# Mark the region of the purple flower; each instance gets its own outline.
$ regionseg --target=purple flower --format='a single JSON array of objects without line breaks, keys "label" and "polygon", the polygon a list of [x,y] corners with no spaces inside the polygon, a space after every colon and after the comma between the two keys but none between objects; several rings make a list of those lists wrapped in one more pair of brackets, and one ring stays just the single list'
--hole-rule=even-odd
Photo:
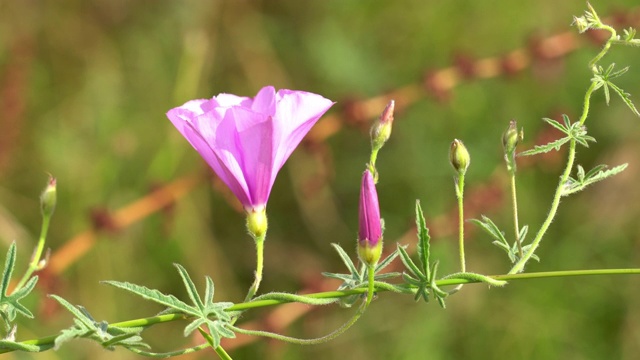
[{"label": "purple flower", "polygon": [[380,257],[382,249],[382,229],[379,205],[377,193],[373,177],[370,171],[366,170],[363,175],[360,195],[359,208],[359,223],[358,246],[358,253],[361,261],[370,265],[377,263]]},{"label": "purple flower", "polygon": [[261,89],[253,99],[229,94],[220,94],[209,100],[202,99],[190,101],[181,106],[170,110],[166,115],[181,133],[200,154],[217,175],[231,190],[243,205],[247,212],[263,211],[265,207],[278,172],[298,144],[322,115],[332,106],[333,102],[319,95],[307,92],[282,89],[277,91],[270,85]]}]

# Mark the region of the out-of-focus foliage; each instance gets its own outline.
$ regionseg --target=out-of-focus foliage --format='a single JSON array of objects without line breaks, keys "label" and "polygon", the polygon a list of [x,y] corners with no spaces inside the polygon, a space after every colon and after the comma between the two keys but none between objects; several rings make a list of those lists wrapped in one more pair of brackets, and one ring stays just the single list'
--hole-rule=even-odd
[{"label": "out-of-focus foliage", "polygon": [[[226,92],[251,96],[264,85],[312,91],[339,102],[331,114],[345,120],[340,111],[349,100],[369,98],[409,84],[420,84],[426,71],[452,66],[456,53],[481,58],[502,55],[527,45],[530,38],[570,31],[571,16],[583,14],[585,1],[390,1],[298,0],[228,1],[0,1],[0,246],[18,241],[18,269],[26,264],[40,228],[38,194],[49,172],[58,178],[58,203],[48,242],[54,253],[77,234],[91,228],[106,213],[136,200],[160,185],[209,170],[165,117],[164,112],[189,100]],[[446,310],[392,294],[380,295],[358,325],[336,340],[321,346],[303,347],[262,340],[230,351],[237,358],[288,359],[326,358],[375,359],[504,359],[634,359],[640,351],[640,288],[636,277],[539,280],[515,283],[499,290],[470,285],[448,300]],[[576,51],[561,59],[535,63],[516,75],[461,82],[443,103],[426,94],[395,116],[393,135],[378,157],[380,206],[386,224],[385,245],[394,250],[398,240],[415,247],[415,236],[403,237],[414,222],[414,200],[420,198],[432,236],[431,257],[439,259],[441,273],[456,271],[454,208],[455,196],[447,153],[453,138],[462,139],[474,159],[466,175],[467,194],[478,193],[472,214],[487,214],[501,226],[511,221],[506,195],[507,177],[502,158],[501,135],[512,117],[526,130],[520,150],[553,138],[542,117],[578,116],[589,79],[587,63],[597,51],[584,34]],[[71,303],[84,305],[96,318],[117,321],[152,315],[162,310],[97,281],[110,279],[144,284],[186,298],[171,263],[182,263],[196,280],[208,274],[216,283],[216,299],[240,302],[251,280],[254,263],[253,245],[244,228],[244,217],[230,206],[224,191],[216,191],[206,179],[172,206],[126,228],[100,231],[96,244],[58,275],[40,276],[40,293],[27,299],[37,319],[22,321],[17,332],[19,340],[49,335],[72,324],[68,313],[43,296],[46,291],[60,295]],[[320,147],[298,149],[283,169],[271,193],[263,291],[317,289],[321,271],[341,271],[341,263],[329,243],[355,250],[359,180],[367,160],[369,143],[366,128],[346,123]],[[599,142],[579,151],[578,163],[589,169],[598,164],[631,164],[625,172],[564,200],[558,216],[538,253],[542,262],[529,264],[529,271],[637,266],[640,261],[640,187],[640,122],[616,96],[607,108],[602,92],[594,98],[587,129]],[[545,213],[563,161],[554,153],[517,164],[521,221],[536,229]],[[468,226],[467,269],[490,274],[507,271],[509,263],[486,235]],[[287,328],[287,333],[308,337],[328,333],[348,317],[347,310],[328,307],[314,310]],[[66,344],[59,350],[31,356],[38,359],[139,359],[123,350],[108,353],[95,345],[80,341]],[[631,67],[617,83],[636,99],[640,96],[640,50],[620,47],[602,62]],[[168,324],[148,332],[149,344],[170,351],[183,344],[181,327]],[[591,1],[601,16],[638,12],[637,1]],[[276,325],[288,322],[287,314],[260,311],[241,320]],[[212,358],[206,351],[191,358]]]}]

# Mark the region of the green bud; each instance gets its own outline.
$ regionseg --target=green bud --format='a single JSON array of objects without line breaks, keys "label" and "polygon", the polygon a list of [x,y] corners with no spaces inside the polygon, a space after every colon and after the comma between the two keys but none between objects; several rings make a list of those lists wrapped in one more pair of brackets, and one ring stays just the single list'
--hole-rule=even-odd
[{"label": "green bud", "polygon": [[394,116],[395,101],[391,100],[387,105],[383,111],[380,117],[372,127],[371,130],[371,135],[372,147],[375,149],[380,149],[384,145],[391,135]]},{"label": "green bud", "polygon": [[465,174],[467,169],[470,164],[470,157],[469,153],[461,140],[455,139],[454,140],[451,145],[449,155],[450,162],[452,166],[457,173],[461,175]]},{"label": "green bud", "polygon": [[509,154],[514,152],[516,147],[518,143],[521,139],[521,134],[518,133],[517,124],[516,120],[511,120],[509,126],[505,132],[504,132],[502,140],[505,154]]},{"label": "green bud", "polygon": [[515,173],[516,169],[515,151],[518,144],[523,138],[523,129],[518,132],[516,120],[511,120],[507,129],[503,135],[502,140],[507,168],[510,173]]},{"label": "green bud", "polygon": [[47,186],[42,193],[40,197],[41,211],[44,217],[50,217],[53,215],[56,205],[56,179],[50,175],[49,177]]},{"label": "green bud", "polygon": [[572,25],[575,25],[580,33],[583,33],[590,28],[588,21],[583,17],[576,17],[574,16]]}]

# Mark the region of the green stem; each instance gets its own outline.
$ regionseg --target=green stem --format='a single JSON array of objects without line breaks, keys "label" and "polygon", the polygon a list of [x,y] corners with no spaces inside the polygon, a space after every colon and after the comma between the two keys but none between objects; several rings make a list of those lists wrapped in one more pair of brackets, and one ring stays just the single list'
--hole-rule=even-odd
[{"label": "green stem", "polygon": [[372,175],[374,180],[374,183],[378,184],[378,174],[377,170],[375,166],[377,159],[378,153],[380,149],[381,148],[378,148],[372,147],[369,164],[367,165],[368,169]]},{"label": "green stem", "polygon": [[571,172],[575,158],[576,146],[576,141],[572,138],[569,143],[569,153],[567,163],[555,192],[551,206],[546,218],[535,237],[526,253],[516,263],[509,272],[509,274],[515,274],[524,270],[524,266],[534,253],[556,215],[562,195],[563,188]]},{"label": "green stem", "polygon": [[200,345],[176,351],[166,352],[161,353],[145,351],[138,348],[133,347],[129,347],[126,349],[139,355],[154,358],[164,358],[162,359],[193,353],[210,347],[209,343],[205,343]]},{"label": "green stem", "polygon": [[520,237],[520,230],[519,225],[518,214],[517,195],[516,190],[515,171],[511,171],[511,193],[513,214],[515,235],[516,240],[520,258],[523,258],[523,252],[522,243]]},{"label": "green stem", "polygon": [[14,292],[22,288],[31,277],[35,271],[40,270],[40,261],[44,248],[46,238],[50,222],[51,217],[48,215],[43,215],[42,222],[41,231],[38,243],[32,255],[30,263],[27,270],[24,275],[15,287]]},{"label": "green stem", "polygon": [[[626,268],[622,269],[610,269],[580,270],[541,272],[497,275],[488,276],[497,280],[514,281],[521,280],[579,276],[614,275],[629,275],[636,274],[640,275],[640,268]],[[187,319],[187,317],[181,314],[168,314],[145,318],[135,319],[111,324],[111,326],[118,327],[133,327],[146,326],[179,320]],[[339,291],[333,291],[309,294],[305,296],[315,298],[338,298],[361,294],[366,294],[370,293],[370,287]],[[239,311],[283,304],[289,302],[282,300],[264,300],[238,304],[236,304],[224,310],[228,311]],[[33,345],[40,346],[44,348],[50,348],[58,334],[41,338],[23,341],[22,344]],[[479,283],[479,280],[450,278],[435,281],[438,286],[444,286],[474,283]],[[384,287],[375,286],[374,291],[379,292],[391,291]],[[11,352],[14,350],[8,349],[0,349],[0,354]]]},{"label": "green stem", "polygon": [[465,176],[464,172],[461,172],[455,182],[456,188],[456,194],[458,205],[458,215],[459,251],[461,273],[466,271],[465,255],[464,244],[464,204],[463,200],[464,196],[464,186]]},{"label": "green stem", "polygon": [[356,313],[345,323],[337,329],[326,335],[318,338],[308,339],[302,339],[288,336],[266,331],[256,330],[249,330],[231,326],[230,329],[241,334],[266,337],[290,343],[301,345],[312,345],[324,343],[334,339],[344,333],[359,320],[359,318],[363,315],[373,299],[375,288],[375,265],[369,265],[367,269],[368,273],[368,285],[366,289],[367,298],[361,305]]},{"label": "green stem", "polygon": [[584,125],[585,122],[588,116],[590,105],[590,98],[592,94],[596,87],[596,83],[592,82],[591,86],[590,86],[585,95],[582,114],[579,120],[579,125]]},{"label": "green stem", "polygon": [[228,353],[223,349],[221,345],[214,347],[214,342],[213,338],[210,334],[206,332],[200,327],[199,326],[198,330],[203,337],[204,337],[207,342],[214,350],[219,357],[220,359],[225,360],[233,360],[232,359]]},{"label": "green stem", "polygon": [[[527,261],[531,258],[556,215],[557,211],[563,192],[563,188],[569,177],[575,160],[576,152],[576,139],[571,139],[569,143],[568,159],[564,170],[562,174],[554,195],[551,206],[546,218],[532,242],[530,247],[527,251],[512,268],[509,272],[509,274],[514,274],[523,271]],[[596,83],[592,82],[585,95],[582,114],[579,121],[580,125],[583,125],[589,113],[590,102],[590,98],[596,88]]]},{"label": "green stem", "polygon": [[345,323],[340,327],[334,331],[322,337],[310,339],[302,339],[265,331],[257,330],[249,330],[236,327],[232,325],[229,327],[232,331],[246,335],[266,337],[290,343],[301,345],[312,345],[324,343],[334,339],[348,330],[352,325],[356,323],[363,314],[367,306],[367,302],[363,302],[356,313]]},{"label": "green stem", "polygon": [[225,360],[233,360],[229,354],[220,346],[219,346],[215,348],[214,349],[214,350],[220,358],[220,359]]},{"label": "green stem", "polygon": [[589,67],[594,73],[596,70],[595,65],[604,57],[609,50],[613,42],[617,40],[617,33],[615,29],[607,25],[601,24],[599,28],[607,31],[611,33],[610,37],[601,50],[589,63]]},{"label": "green stem", "polygon": [[368,307],[371,302],[373,298],[375,287],[375,265],[369,265],[368,268],[368,289],[366,303],[366,307],[364,308]]},{"label": "green stem", "polygon": [[370,171],[374,172],[375,166],[377,160],[377,156],[379,151],[379,148],[372,148],[370,159]]},{"label": "green stem", "polygon": [[256,268],[254,281],[249,289],[247,294],[243,302],[248,302],[254,297],[258,290],[262,279],[263,268],[264,254],[264,244],[265,236],[255,237],[256,251]]}]

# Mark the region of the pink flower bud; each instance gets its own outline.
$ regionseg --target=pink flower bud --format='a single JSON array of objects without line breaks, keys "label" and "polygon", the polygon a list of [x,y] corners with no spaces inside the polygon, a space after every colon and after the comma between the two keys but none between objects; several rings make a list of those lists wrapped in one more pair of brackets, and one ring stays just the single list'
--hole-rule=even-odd
[{"label": "pink flower bud", "polygon": [[56,178],[50,175],[47,185],[45,189],[42,193],[40,197],[41,209],[42,214],[48,217],[52,216],[56,206],[57,199],[56,192],[57,194],[56,187],[57,183]]},{"label": "pink flower bud", "polygon": [[371,265],[375,265],[380,258],[382,250],[382,226],[377,192],[372,174],[369,170],[366,170],[363,175],[360,195],[359,212],[358,254],[362,262]]},{"label": "pink flower bud", "polygon": [[394,117],[395,101],[391,100],[387,105],[382,113],[380,117],[376,122],[371,129],[371,140],[374,148],[379,149],[384,145],[389,138],[391,134]]}]

